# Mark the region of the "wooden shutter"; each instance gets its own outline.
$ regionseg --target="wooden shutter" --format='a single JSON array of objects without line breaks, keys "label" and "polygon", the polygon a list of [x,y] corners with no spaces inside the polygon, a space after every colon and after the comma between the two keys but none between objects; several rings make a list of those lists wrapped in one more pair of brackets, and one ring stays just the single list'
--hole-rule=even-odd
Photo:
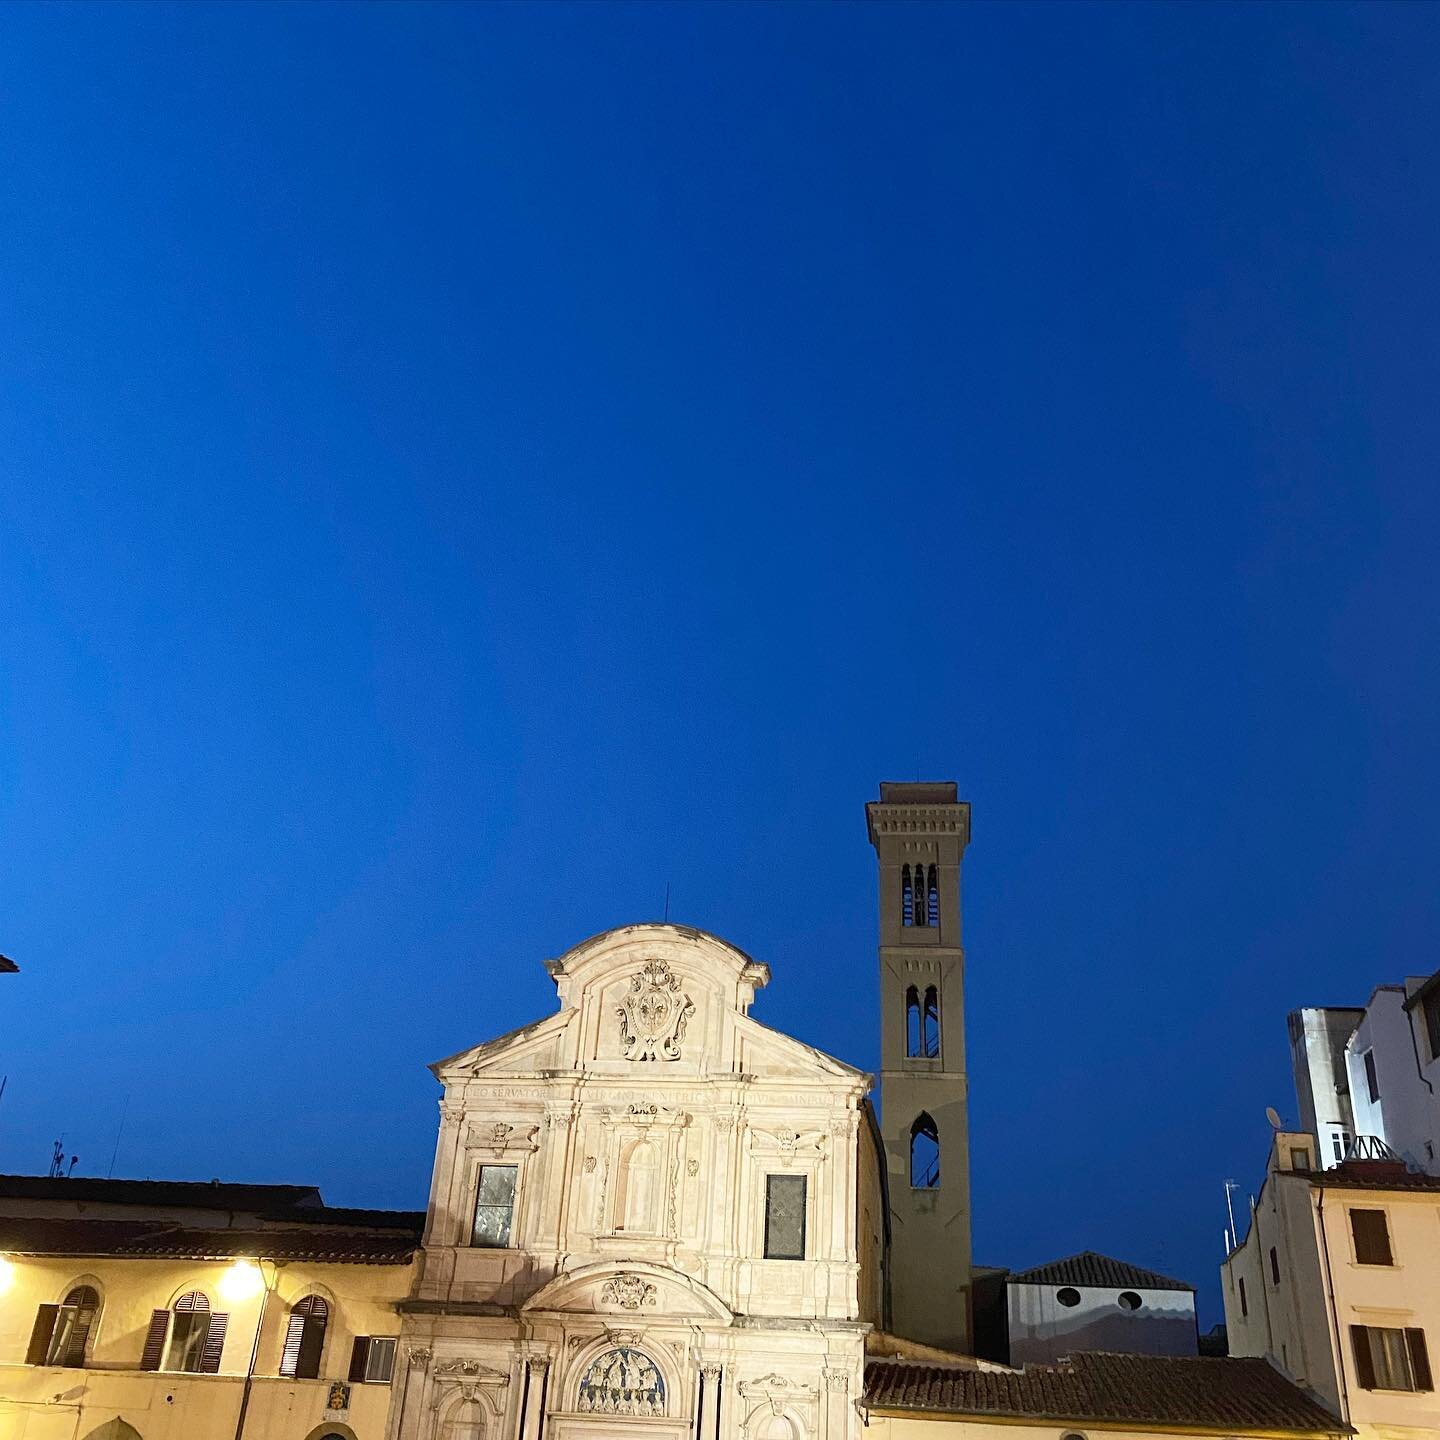
[{"label": "wooden shutter", "polygon": [[297,1374],[297,1367],[306,1320],[306,1315],[293,1310],[289,1317],[287,1327],[279,1370],[280,1376],[293,1377]]},{"label": "wooden shutter", "polygon": [[219,1372],[224,1341],[228,1323],[228,1313],[214,1313],[210,1316],[208,1329],[199,1367],[199,1373],[215,1374]]},{"label": "wooden shutter", "polygon": [[1433,1385],[1424,1332],[1418,1328],[1407,1328],[1405,1332],[1416,1391],[1432,1391]]},{"label": "wooden shutter", "polygon": [[42,1365],[46,1363],[60,1307],[54,1304],[41,1304],[38,1309],[25,1360],[26,1365]]},{"label": "wooden shutter", "polygon": [[1362,1264],[1389,1265],[1393,1263],[1386,1214],[1383,1210],[1352,1208],[1349,1212],[1357,1262]]},{"label": "wooden shutter", "polygon": [[295,1372],[296,1378],[318,1378],[326,1328],[325,1318],[321,1315],[313,1313],[302,1320],[303,1329],[298,1351],[298,1361]]},{"label": "wooden shutter", "polygon": [[369,1336],[355,1336],[350,1362],[348,1378],[351,1382],[364,1381],[367,1367],[369,1343]]},{"label": "wooden shutter", "polygon": [[163,1309],[156,1309],[152,1313],[140,1364],[141,1370],[156,1371],[160,1369],[170,1318],[170,1311]]},{"label": "wooden shutter", "polygon": [[1360,1325],[1350,1325],[1353,1353],[1358,1382],[1363,1389],[1372,1390],[1376,1388],[1375,1373],[1368,1335],[1368,1327]]},{"label": "wooden shutter", "polygon": [[96,1312],[92,1307],[77,1307],[74,1323],[66,1350],[61,1363],[68,1367],[83,1368],[88,1337]]}]

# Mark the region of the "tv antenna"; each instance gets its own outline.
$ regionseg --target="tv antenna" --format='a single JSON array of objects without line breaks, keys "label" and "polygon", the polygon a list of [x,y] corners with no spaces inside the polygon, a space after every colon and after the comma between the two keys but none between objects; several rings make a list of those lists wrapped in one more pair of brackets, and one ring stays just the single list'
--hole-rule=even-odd
[{"label": "tv antenna", "polygon": [[1223,1182],[1229,1221],[1229,1230],[1230,1246],[1232,1250],[1238,1245],[1238,1236],[1235,1225],[1232,1198],[1233,1192],[1239,1188],[1238,1182],[1232,1179],[1228,1179]]}]

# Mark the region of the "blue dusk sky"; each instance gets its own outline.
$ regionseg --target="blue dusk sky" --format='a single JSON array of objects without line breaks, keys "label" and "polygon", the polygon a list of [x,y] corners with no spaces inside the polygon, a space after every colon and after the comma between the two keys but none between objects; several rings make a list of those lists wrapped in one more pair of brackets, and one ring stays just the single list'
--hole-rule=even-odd
[{"label": "blue dusk sky", "polygon": [[875,884],[862,807],[881,779],[956,778],[974,810],[965,884],[976,1257],[1019,1267],[1091,1247],[1194,1280],[1213,1320],[1227,1176],[1258,1186],[1272,1105],[1293,1116],[1285,1015],[1440,965],[1439,405],[1440,11],[1431,5],[53,6],[0,12],[0,946],[23,970],[0,983],[0,1169],[42,1172],[57,1135],[88,1173],[315,1182],[333,1203],[419,1207],[428,1185],[438,1092],[426,1064],[551,1010],[543,961],[598,930],[662,914],[724,935],[774,969],[755,1015],[868,1070],[878,1064]]}]

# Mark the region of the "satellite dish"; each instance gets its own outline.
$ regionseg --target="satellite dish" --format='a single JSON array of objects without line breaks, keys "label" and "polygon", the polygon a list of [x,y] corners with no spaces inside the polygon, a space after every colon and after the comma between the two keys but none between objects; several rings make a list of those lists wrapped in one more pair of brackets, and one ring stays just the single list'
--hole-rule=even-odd
[{"label": "satellite dish", "polygon": [[1275,1108],[1271,1106],[1267,1106],[1265,1112],[1272,1129],[1278,1131],[1283,1129],[1283,1122],[1281,1117]]}]

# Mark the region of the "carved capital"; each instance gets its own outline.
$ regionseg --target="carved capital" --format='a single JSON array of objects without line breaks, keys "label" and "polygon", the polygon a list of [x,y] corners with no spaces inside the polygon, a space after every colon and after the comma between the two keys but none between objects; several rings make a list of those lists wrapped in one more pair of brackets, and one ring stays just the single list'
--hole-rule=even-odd
[{"label": "carved capital", "polygon": [[425,1347],[417,1347],[410,1350],[407,1362],[412,1366],[424,1368],[430,1364],[432,1357],[432,1351]]}]

